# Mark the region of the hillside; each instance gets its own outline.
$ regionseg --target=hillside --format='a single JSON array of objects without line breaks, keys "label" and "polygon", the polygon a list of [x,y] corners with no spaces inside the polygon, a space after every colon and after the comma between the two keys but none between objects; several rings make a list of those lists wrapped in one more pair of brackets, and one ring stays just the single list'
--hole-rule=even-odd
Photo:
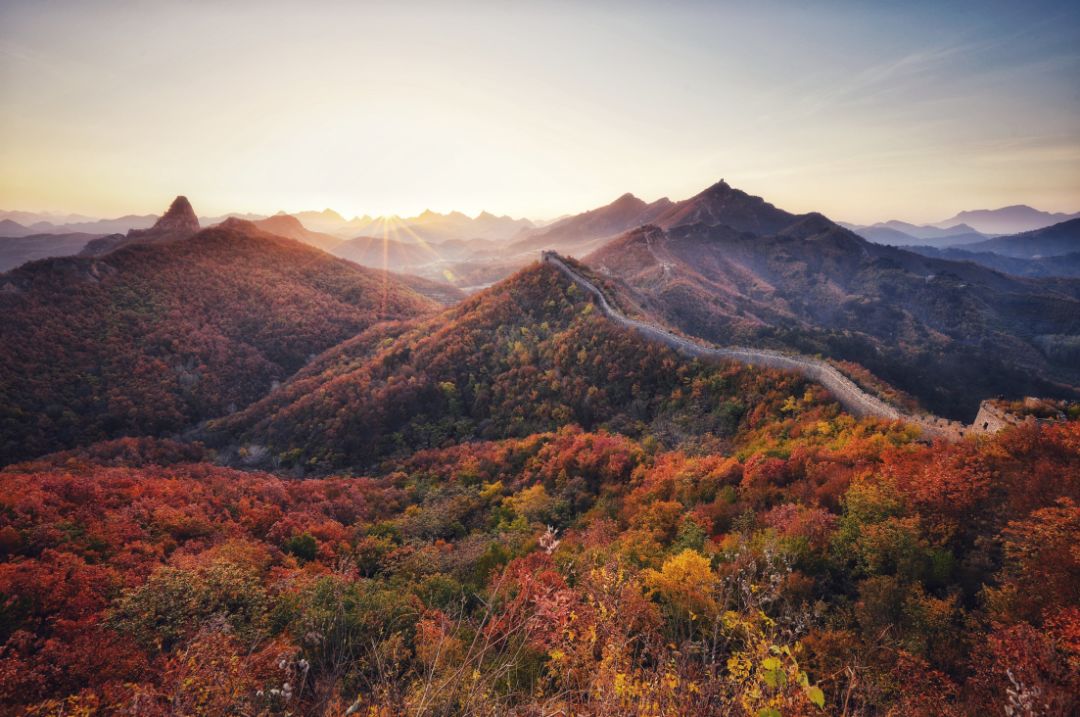
[{"label": "hillside", "polygon": [[0,237],[21,237],[36,233],[35,230],[31,229],[16,222],[10,219],[2,219],[0,222]]},{"label": "hillside", "polygon": [[[637,435],[647,425],[660,435],[681,436],[692,414],[696,428],[722,439],[734,433],[750,406],[805,392],[802,377],[733,365],[700,365],[680,360],[675,353],[614,325],[594,311],[585,294],[549,265],[534,265],[416,328],[399,327],[392,336],[381,326],[324,354],[273,393],[237,414],[214,422],[196,435],[228,450],[232,460],[295,470],[365,467],[387,456],[469,440],[521,436],[574,423],[590,429],[604,427]],[[716,388],[709,395],[683,396],[679,387],[697,379]]]},{"label": "hillside", "polygon": [[985,240],[986,236],[970,229],[964,230],[957,226],[955,234],[948,230],[938,230],[934,233],[923,231],[909,233],[894,227],[903,222],[891,222],[886,225],[860,226],[846,226],[858,235],[871,242],[893,246],[909,247],[914,246],[926,246],[938,248],[945,248]]},{"label": "hillside", "polygon": [[674,203],[665,197],[650,204],[628,193],[608,205],[561,220],[510,245],[509,252],[533,252],[543,249],[554,249],[580,256],[599,247],[604,239],[650,223],[665,228],[691,223],[722,224],[744,231],[767,233],[776,231],[794,222],[796,216],[778,209],[762,199],[733,188],[721,180],[695,196]]},{"label": "hillside", "polygon": [[786,348],[860,363],[885,380],[920,399],[930,411],[970,421],[980,399],[999,394],[1075,394],[1075,390],[1055,383],[1080,384],[1068,337],[1080,333],[1080,281],[1011,278],[976,265],[928,258],[903,250],[870,243],[818,215],[810,215],[776,234],[761,236],[721,226],[690,225],[667,230],[652,226],[628,233],[587,257],[584,262],[601,273],[621,280],[640,309],[683,331],[722,344],[746,344]]},{"label": "hillside", "polygon": [[976,252],[991,252],[1005,256],[1024,258],[1051,257],[1080,251],[1080,217],[1037,230],[965,244],[957,247],[962,250]]},{"label": "hillside", "polygon": [[27,262],[46,258],[76,255],[91,241],[100,238],[100,234],[74,233],[72,234],[35,234],[20,236],[0,237],[0,273],[8,271]]},{"label": "hillside", "polygon": [[911,251],[927,256],[954,261],[968,261],[1005,273],[1023,277],[1057,277],[1080,278],[1080,251],[1058,255],[1036,258],[1023,258],[986,251],[969,251],[960,247],[956,247],[941,249],[927,246],[906,247]]},{"label": "hillside", "polygon": [[596,240],[613,236],[634,227],[647,223],[673,205],[666,197],[649,204],[627,192],[607,205],[562,219],[512,243],[508,251],[516,253],[556,248],[581,248]]},{"label": "hillside", "polygon": [[289,215],[279,214],[264,219],[254,220],[253,224],[261,230],[301,242],[322,250],[326,252],[330,252],[341,243],[340,239],[332,235],[308,230],[297,218]]},{"label": "hillside", "polygon": [[364,236],[359,236],[342,242],[331,250],[333,254],[365,266],[388,269],[394,271],[407,271],[416,267],[440,261],[441,257],[439,251],[427,243],[403,242],[387,238]]},{"label": "hillside", "polygon": [[455,286],[439,280],[431,279],[416,275],[383,270],[376,270],[380,273],[388,273],[393,281],[399,282],[419,294],[430,299],[443,306],[453,306],[466,298],[466,293]]},{"label": "hillside", "polygon": [[242,220],[231,220],[182,240],[135,242],[99,257],[51,259],[35,262],[0,276],[0,452],[0,463],[115,436],[155,434],[172,431],[251,403],[305,364],[308,358],[381,320],[410,318],[432,312],[438,305],[411,290],[395,275],[368,270],[299,243],[263,232]]},{"label": "hillside", "polygon": [[[981,440],[920,445],[902,428],[853,421],[794,385],[776,385],[757,402],[720,451],[666,446],[650,431],[640,438],[572,426],[500,441],[480,441],[400,455],[369,473],[306,479],[213,465],[200,447],[147,439],[123,439],[0,470],[0,592],[5,598],[0,702],[14,714],[69,714],[77,706],[89,714],[283,714],[305,715],[534,714],[626,715],[646,701],[660,714],[753,717],[781,699],[791,715],[848,714],[960,717],[997,714],[1016,682],[1034,686],[1052,716],[1076,714],[1080,683],[1075,669],[1080,520],[1080,421],[1021,428]],[[705,405],[745,388],[723,372],[679,381],[669,398],[696,394]],[[389,653],[394,670],[379,668]]]}]

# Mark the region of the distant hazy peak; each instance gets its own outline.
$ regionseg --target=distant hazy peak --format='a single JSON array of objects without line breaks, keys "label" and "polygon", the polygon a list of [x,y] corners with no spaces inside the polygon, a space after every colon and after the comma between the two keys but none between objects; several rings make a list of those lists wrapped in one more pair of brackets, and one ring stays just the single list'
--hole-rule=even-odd
[{"label": "distant hazy peak", "polygon": [[[258,226],[254,222],[236,217],[229,217],[218,225],[219,228],[228,229],[248,231],[253,231],[258,230]],[[298,221],[293,217],[288,217],[294,221]]]},{"label": "distant hazy peak", "polygon": [[275,226],[303,228],[302,222],[296,217],[292,215],[284,213],[279,213],[260,221],[263,226]]},{"label": "distant hazy peak", "polygon": [[936,226],[952,228],[956,225],[966,224],[983,233],[994,234],[1009,234],[1035,230],[1075,218],[1080,217],[1080,214],[1069,214],[1061,212],[1048,212],[1036,209],[1027,205],[1020,204],[994,209],[986,209],[968,210],[960,212],[953,217],[936,224]]},{"label": "distant hazy peak", "polygon": [[599,208],[602,210],[606,209],[625,210],[631,208],[641,209],[647,206],[647,202],[628,192],[622,195],[605,207]]}]

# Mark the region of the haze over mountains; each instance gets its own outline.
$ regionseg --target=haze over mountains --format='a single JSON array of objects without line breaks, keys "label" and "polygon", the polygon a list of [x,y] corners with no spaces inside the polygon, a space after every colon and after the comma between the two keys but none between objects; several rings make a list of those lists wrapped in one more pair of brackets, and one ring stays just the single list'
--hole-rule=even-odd
[{"label": "haze over mountains", "polygon": [[345,238],[350,238],[361,235],[371,235],[403,242],[442,241],[449,239],[507,239],[523,229],[531,228],[535,225],[529,219],[515,219],[508,216],[496,216],[485,211],[474,217],[455,211],[444,214],[428,210],[412,217],[401,217],[396,215],[355,217],[347,220],[337,212],[329,208],[321,211],[303,211],[292,214],[307,228]]},{"label": "haze over mountains", "polygon": [[867,226],[860,226],[841,222],[840,224],[872,242],[894,246],[932,246],[942,248],[976,242],[986,239],[987,235],[976,231],[965,223],[944,229],[932,226],[919,226],[894,220]]},{"label": "haze over mountains", "polygon": [[1080,251],[1080,219],[1073,219],[1044,228],[1025,232],[1011,236],[1001,236],[962,246],[964,250],[990,252],[1007,256],[1022,258],[1050,257]]},{"label": "haze over mountains", "polygon": [[1080,213],[1052,213],[1038,210],[1026,205],[1016,205],[993,210],[979,210],[963,211],[951,218],[938,223],[939,228],[951,227],[957,224],[968,224],[980,232],[988,234],[1007,234],[1031,231],[1072,219],[1080,218]]},{"label": "haze over mountains", "polygon": [[993,210],[981,210],[963,211],[950,218],[933,224],[917,225],[897,220],[892,220],[869,225],[841,224],[871,241],[898,246],[908,246],[921,245],[941,248],[979,241],[995,235],[1013,234],[1037,230],[1080,217],[1080,213],[1073,214],[1044,212],[1025,205],[1016,205]]},{"label": "haze over mountains", "polygon": [[[333,209],[264,215],[236,213],[198,219],[201,226],[211,226],[231,217],[252,220],[272,232],[298,240],[365,265],[418,274],[464,287],[484,286],[525,265],[539,249],[554,249],[582,255],[598,247],[606,240],[632,228],[652,223],[665,227],[697,221],[710,224],[717,209],[703,206],[696,196],[676,203],[665,197],[650,203],[628,193],[605,206],[545,223],[482,212],[473,218],[457,211],[442,214],[428,210],[412,217],[384,216],[347,219]],[[6,210],[0,213],[0,272],[34,259],[75,254],[92,241],[117,234],[150,229],[158,218],[152,215],[132,215],[111,219],[95,219],[78,215],[46,214]],[[874,243],[908,247],[959,248],[980,253],[986,249],[969,246],[990,238],[1009,227],[1040,229],[1072,215],[1042,212],[1023,205],[993,210],[972,210],[932,225],[917,225],[897,220],[868,225],[841,224]],[[778,227],[755,227],[740,222],[736,207],[723,207],[726,219],[746,231],[764,231]],[[1023,274],[1040,275],[1053,267],[1010,265]],[[112,238],[96,244],[99,248],[117,240]]]}]

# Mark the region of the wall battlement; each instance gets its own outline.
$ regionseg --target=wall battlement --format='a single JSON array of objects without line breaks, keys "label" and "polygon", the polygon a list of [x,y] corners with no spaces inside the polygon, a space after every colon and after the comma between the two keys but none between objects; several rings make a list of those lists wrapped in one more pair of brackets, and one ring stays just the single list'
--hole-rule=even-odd
[{"label": "wall battlement", "polygon": [[991,401],[983,401],[975,421],[971,426],[937,416],[909,414],[865,391],[832,365],[812,357],[747,347],[720,347],[682,337],[653,324],[630,318],[613,307],[599,288],[565,262],[557,252],[546,250],[541,252],[542,261],[556,267],[576,285],[588,293],[603,314],[616,323],[635,330],[647,338],[662,343],[683,354],[695,358],[715,358],[799,373],[825,387],[849,413],[857,417],[876,417],[891,420],[900,420],[918,425],[927,437],[956,442],[969,435],[994,433],[1006,427],[1036,420],[1021,418],[1004,410]]}]

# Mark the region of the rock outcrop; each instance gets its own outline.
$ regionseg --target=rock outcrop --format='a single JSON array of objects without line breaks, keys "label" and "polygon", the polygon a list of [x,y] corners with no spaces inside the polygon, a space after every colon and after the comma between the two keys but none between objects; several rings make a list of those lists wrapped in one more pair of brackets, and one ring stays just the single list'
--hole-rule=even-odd
[{"label": "rock outcrop", "polygon": [[182,195],[176,197],[165,214],[160,217],[151,228],[143,230],[129,230],[126,237],[130,239],[185,238],[194,234],[200,230],[200,225],[197,217],[188,199]]},{"label": "rock outcrop", "polygon": [[166,212],[150,228],[141,230],[133,229],[128,231],[126,235],[116,234],[93,240],[87,244],[80,254],[82,256],[99,256],[131,243],[146,241],[173,240],[185,239],[200,231],[199,221],[188,199],[182,195],[176,197]]}]

